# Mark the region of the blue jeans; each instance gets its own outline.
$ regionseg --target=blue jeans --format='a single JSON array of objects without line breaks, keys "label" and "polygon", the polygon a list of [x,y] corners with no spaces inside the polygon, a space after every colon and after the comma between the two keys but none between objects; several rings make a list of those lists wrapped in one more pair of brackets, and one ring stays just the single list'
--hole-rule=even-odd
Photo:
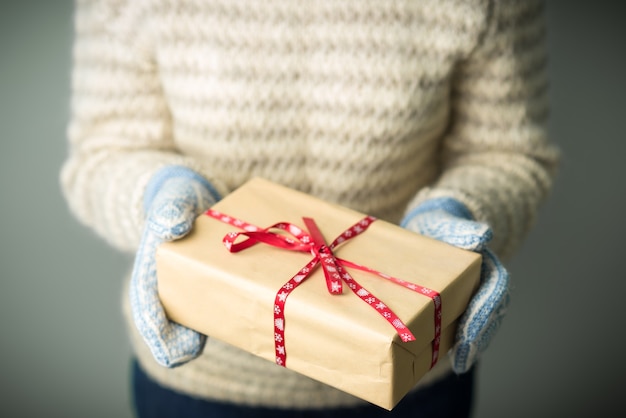
[{"label": "blue jeans", "polygon": [[199,399],[162,387],[145,374],[136,361],[132,363],[132,385],[135,413],[138,418],[173,418],[177,417],[192,418],[209,417],[232,418],[358,418],[393,417],[432,418],[436,417],[447,418],[466,418],[471,416],[474,384],[474,370],[460,376],[452,375],[426,388],[409,394],[390,412],[371,404],[351,408],[313,409],[298,410],[243,406]]}]

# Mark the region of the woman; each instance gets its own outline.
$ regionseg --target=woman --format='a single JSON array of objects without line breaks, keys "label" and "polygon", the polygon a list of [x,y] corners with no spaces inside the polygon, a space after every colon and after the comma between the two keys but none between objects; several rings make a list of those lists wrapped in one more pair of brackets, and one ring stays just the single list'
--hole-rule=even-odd
[{"label": "woman", "polygon": [[[70,154],[61,174],[64,191],[74,215],[117,248],[135,253],[135,263],[124,299],[135,355],[133,366],[133,397],[137,416],[425,416],[470,416],[474,366],[498,327],[508,301],[508,277],[498,258],[510,258],[532,225],[539,204],[549,192],[558,154],[546,137],[546,61],[542,2],[497,0],[393,1],[324,0],[311,2],[252,0],[96,0],[77,3],[72,119],[69,131]],[[156,292],[154,249],[160,243],[187,234],[196,215],[253,176],[259,176],[378,217],[463,248],[483,253],[482,285],[461,320],[454,347],[391,413],[166,320]]]}]

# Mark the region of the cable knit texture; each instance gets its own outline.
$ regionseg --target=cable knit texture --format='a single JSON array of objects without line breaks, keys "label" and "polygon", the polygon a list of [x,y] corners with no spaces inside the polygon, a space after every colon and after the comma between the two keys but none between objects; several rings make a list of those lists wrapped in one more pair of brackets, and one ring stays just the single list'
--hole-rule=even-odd
[{"label": "cable knit texture", "polygon": [[[74,215],[117,248],[131,252],[137,249],[145,220],[141,202],[149,179],[165,165],[185,166],[203,175],[222,197],[252,176],[259,176],[395,223],[427,199],[452,197],[465,205],[476,220],[487,223],[493,231],[492,250],[504,259],[512,254],[532,224],[538,205],[549,191],[558,153],[546,138],[545,33],[541,2],[502,0],[324,0],[305,2],[289,0],[87,0],[77,2],[74,58],[72,116],[69,132],[70,154],[62,170],[62,186]],[[258,405],[305,407],[356,404],[357,399],[210,339],[201,357],[173,370],[159,367],[131,326],[136,351],[145,370],[164,385],[199,396]],[[423,385],[450,369],[443,360],[423,381]]]}]

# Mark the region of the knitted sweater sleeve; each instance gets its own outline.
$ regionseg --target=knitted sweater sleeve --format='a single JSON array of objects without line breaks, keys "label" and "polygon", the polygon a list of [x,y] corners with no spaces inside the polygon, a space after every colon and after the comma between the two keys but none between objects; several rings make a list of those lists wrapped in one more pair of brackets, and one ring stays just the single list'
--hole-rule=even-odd
[{"label": "knitted sweater sleeve", "polygon": [[179,165],[186,166],[204,175],[223,196],[227,193],[223,185],[193,158],[179,154],[172,139],[169,109],[163,95],[150,43],[150,20],[143,1],[138,0],[77,1],[75,12],[75,34],[72,79],[72,113],[68,131],[69,155],[62,168],[61,177],[62,189],[72,211],[79,220],[91,228],[113,245],[122,250],[136,250],[143,222],[142,198],[147,182],[153,174],[165,165]]},{"label": "knitted sweater sleeve", "polygon": [[436,197],[452,197],[464,203],[477,219],[488,223],[495,233],[491,248],[504,258],[509,257],[520,243],[533,222],[539,206],[550,190],[559,155],[558,150],[547,139],[546,121],[548,112],[545,37],[542,1],[493,1],[489,24],[471,55],[457,66],[452,91],[452,124],[442,144],[441,153],[442,162],[440,175],[430,187],[421,190],[409,205],[409,211],[425,200]]}]

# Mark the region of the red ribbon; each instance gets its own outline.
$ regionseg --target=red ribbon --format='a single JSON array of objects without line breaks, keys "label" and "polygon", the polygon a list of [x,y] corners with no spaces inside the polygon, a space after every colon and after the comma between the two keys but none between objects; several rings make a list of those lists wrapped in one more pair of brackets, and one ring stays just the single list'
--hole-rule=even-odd
[{"label": "red ribbon", "polygon": [[[331,244],[327,245],[313,218],[302,218],[309,232],[309,234],[291,223],[281,222],[264,229],[224,214],[209,208],[206,215],[239,228],[246,232],[229,232],[223,239],[224,244],[230,252],[239,252],[258,243],[263,243],[291,251],[310,252],[314,257],[286,283],[280,288],[275,297],[274,312],[274,332],[276,364],[286,367],[285,328],[285,305],[288,295],[308,277],[317,265],[321,263],[329,293],[335,295],[343,293],[342,280],[359,297],[368,304],[394,327],[403,342],[415,341],[415,337],[402,321],[389,307],[354,280],[344,267],[349,267],[368,272],[431,298],[435,307],[434,323],[435,329],[431,362],[431,368],[435,365],[438,359],[441,336],[441,322],[442,314],[440,294],[434,290],[390,276],[370,268],[337,257],[332,253],[335,247],[363,233],[376,219],[370,216],[365,217],[337,237]],[[279,233],[271,232],[272,228],[286,231],[290,236]],[[240,236],[246,236],[245,240],[236,242]]]}]

